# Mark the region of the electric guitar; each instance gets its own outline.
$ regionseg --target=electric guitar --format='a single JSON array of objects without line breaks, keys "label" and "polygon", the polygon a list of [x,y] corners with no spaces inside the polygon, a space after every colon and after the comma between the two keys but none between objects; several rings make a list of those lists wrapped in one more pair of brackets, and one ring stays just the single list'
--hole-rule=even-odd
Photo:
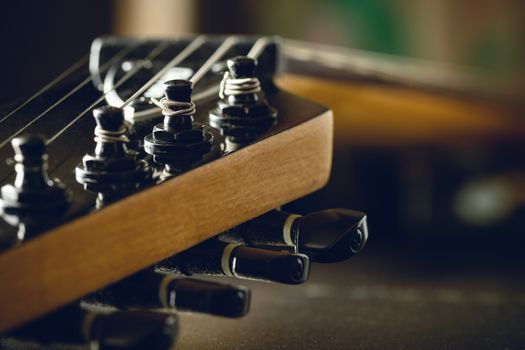
[{"label": "electric guitar", "polygon": [[[10,159],[9,165],[0,167],[2,219],[0,223],[0,282],[0,330],[7,332],[82,298],[89,305],[102,302],[126,311],[98,315],[103,325],[125,319],[123,328],[111,329],[124,344],[148,322],[163,325],[175,320],[146,309],[168,308],[233,317],[243,316],[248,310],[249,292],[241,287],[220,285],[176,276],[206,273],[294,284],[307,280],[309,262],[324,263],[345,260],[361,250],[368,235],[364,213],[338,209],[313,213],[303,217],[273,209],[321,188],[329,180],[332,158],[333,117],[330,109],[285,91],[291,91],[325,103],[336,110],[338,148],[350,145],[358,149],[403,149],[407,145],[440,146],[460,140],[491,142],[522,139],[524,129],[509,123],[511,113],[499,104],[448,94],[452,91],[471,91],[477,83],[454,71],[438,72],[411,62],[407,65],[346,52],[271,37],[201,36],[167,40],[142,40],[107,37],[94,40],[89,57],[84,57],[36,93],[0,114],[0,159]],[[90,320],[95,316],[85,308],[43,318],[45,325]],[[306,74],[329,73],[330,80],[278,74],[282,72]],[[73,326],[74,341],[93,339]],[[22,327],[18,335],[39,333]],[[39,327],[47,337],[55,330]]]},{"label": "electric guitar", "polygon": [[2,222],[0,230],[4,249],[0,254],[0,332],[12,329],[198,244],[220,233],[320,188],[326,183],[330,173],[332,150],[332,114],[330,109],[278,89],[272,77],[279,72],[280,46],[278,38],[231,36],[217,37],[198,36],[167,40],[140,40],[105,37],[94,40],[90,53],[32,96],[0,115],[0,159],[11,159],[9,166],[0,166]]}]

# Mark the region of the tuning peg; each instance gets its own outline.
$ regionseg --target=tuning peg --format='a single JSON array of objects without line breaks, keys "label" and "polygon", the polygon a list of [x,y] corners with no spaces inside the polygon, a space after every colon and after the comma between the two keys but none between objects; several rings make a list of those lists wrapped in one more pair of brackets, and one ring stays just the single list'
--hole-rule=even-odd
[{"label": "tuning peg", "polygon": [[19,225],[19,239],[22,240],[26,234],[33,234],[45,229],[47,225],[60,219],[67,210],[72,199],[71,194],[58,179],[50,180],[47,171],[47,158],[45,142],[41,137],[30,135],[13,138],[11,143],[15,153],[14,159],[16,176],[13,184],[4,185],[0,190],[0,209],[5,220],[13,225]]},{"label": "tuning peg", "polygon": [[[256,75],[257,60],[244,56],[237,56],[237,57],[227,60],[227,66],[228,70],[225,81],[223,82],[222,99],[228,99],[232,104],[239,103],[251,104],[259,100],[261,98],[257,95],[261,91],[260,84]],[[236,80],[241,80],[241,79],[245,80],[244,84],[240,83],[236,83]]]},{"label": "tuning peg", "polygon": [[128,142],[122,109],[109,106],[94,109],[93,114],[96,122],[95,135],[96,146],[93,153],[85,155],[75,170],[76,178],[79,183],[83,184],[86,189],[98,193],[100,198],[106,203],[116,198],[122,197],[146,185],[151,178],[152,172],[146,162],[138,159],[138,153],[127,148],[126,143]]},{"label": "tuning peg", "polygon": [[229,244],[215,239],[211,239],[161,262],[158,266],[161,271],[179,272],[188,275],[198,274],[211,275],[225,275],[248,279],[260,280],[290,284],[298,284],[303,283],[308,279],[310,266],[308,256],[301,254],[297,254],[284,251],[278,251],[249,247],[236,244]]},{"label": "tuning peg", "polygon": [[266,130],[275,123],[277,115],[277,111],[272,107],[268,103],[262,96],[261,85],[259,80],[256,75],[257,60],[244,56],[238,56],[227,61],[228,70],[225,74],[220,86],[219,100],[216,108],[210,111],[210,124],[214,127],[220,129],[223,134],[232,140],[237,143],[244,143],[254,138]]},{"label": "tuning peg", "polygon": [[194,122],[195,105],[191,100],[193,85],[189,80],[172,80],[165,83],[165,97],[158,102],[164,116],[163,122],[154,126],[152,133],[144,138],[144,148],[147,153],[153,155],[155,161],[165,165],[168,172],[174,173],[187,168],[197,161],[201,160],[204,154],[210,151],[213,141],[213,137],[211,133],[207,132],[202,124]]},{"label": "tuning peg", "polygon": [[250,303],[250,290],[245,287],[188,278],[169,273],[163,273],[152,270],[145,270],[100,291],[94,295],[96,301],[124,308],[171,308],[181,311],[197,312],[233,318],[244,316],[248,312]]},{"label": "tuning peg", "polygon": [[224,240],[237,241],[241,239],[243,243],[256,246],[292,246],[299,252],[308,255],[313,262],[330,263],[345,260],[350,258],[362,250],[368,238],[368,231],[366,213],[341,208],[318,211],[302,216],[278,210],[273,210],[259,217],[241,225],[231,230],[223,235]]},{"label": "tuning peg", "polygon": [[176,315],[169,313],[137,310],[121,311],[110,309],[93,308],[89,310],[76,306],[69,306],[14,330],[9,335],[19,339],[35,340],[42,343],[47,344],[56,342],[60,343],[79,344],[88,343],[91,347],[101,350],[131,349],[138,350],[146,349],[159,350],[170,350],[175,342],[178,331],[178,323]]}]

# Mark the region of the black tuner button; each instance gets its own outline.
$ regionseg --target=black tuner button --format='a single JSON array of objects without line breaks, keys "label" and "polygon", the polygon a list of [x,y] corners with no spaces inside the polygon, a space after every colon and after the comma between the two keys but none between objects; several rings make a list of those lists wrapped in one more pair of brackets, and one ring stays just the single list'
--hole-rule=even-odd
[{"label": "black tuner button", "polygon": [[14,138],[11,142],[14,151],[15,169],[16,175],[14,183],[5,185],[0,190],[0,208],[4,218],[8,223],[19,226],[19,240],[23,239],[25,234],[31,234],[36,233],[44,229],[49,225],[59,220],[68,209],[72,199],[71,192],[57,179],[52,180],[48,177],[47,168],[48,168],[45,141],[37,136],[30,135]]},{"label": "black tuner button", "polygon": [[351,258],[363,249],[368,238],[368,227],[365,213],[346,209],[329,209],[316,212],[303,216],[288,213],[278,210],[274,210],[233,229],[221,236],[225,240],[256,246],[283,247],[288,246],[292,247],[298,252],[306,254],[313,262],[330,263],[341,261]]},{"label": "black tuner button", "polygon": [[171,280],[165,291],[167,300],[170,300],[170,296],[173,296],[172,300],[176,308],[181,311],[198,312],[220,316],[234,318],[242,317],[248,313],[250,305],[251,293],[248,288],[241,286],[237,286],[221,283],[185,278],[176,278],[169,275],[165,277]]},{"label": "black tuner button", "polygon": [[157,350],[168,350],[172,348],[178,335],[178,322],[176,314],[151,311],[134,310],[124,311],[93,307],[82,308],[77,305],[72,305],[56,311],[10,332],[9,336],[24,340],[35,340],[44,344],[60,343],[65,344],[88,344],[91,348],[111,350],[119,349],[136,350],[148,349]]},{"label": "black tuner button", "polygon": [[299,250],[312,257],[312,260],[323,263],[332,263],[348,259],[358,253],[363,249],[368,238],[368,229],[367,225],[366,214],[362,212],[345,209],[330,209],[312,213],[298,219],[297,236],[297,245]]},{"label": "black tuner button", "polygon": [[140,272],[100,291],[93,295],[92,299],[97,302],[123,308],[166,308],[181,311],[196,312],[234,318],[243,316],[248,312],[250,304],[250,290],[246,287],[189,278],[170,273],[162,273],[149,269]]},{"label": "black tuner button", "polygon": [[[94,343],[99,345],[98,349],[102,350],[104,349],[111,350],[115,349],[138,350],[148,349],[157,350],[167,350],[172,349],[176,341],[178,334],[178,319],[176,315],[172,313],[159,312],[147,310],[127,310],[125,311],[113,311],[112,313],[95,315],[95,319],[90,329],[84,331],[90,343]],[[88,318],[84,316],[84,321]]]},{"label": "black tuner button", "polygon": [[108,106],[94,109],[93,114],[96,122],[95,135],[96,146],[94,152],[85,155],[75,171],[77,181],[84,185],[85,189],[98,193],[100,198],[107,202],[124,196],[133,192],[147,184],[151,177],[152,172],[146,162],[139,160],[137,152],[128,149],[126,144],[129,140],[126,135],[127,131],[124,121],[123,111],[119,108]]},{"label": "black tuner button", "polygon": [[227,61],[228,70],[225,74],[220,88],[219,99],[216,107],[210,111],[210,124],[214,127],[221,130],[222,133],[237,143],[245,143],[255,138],[266,130],[276,122],[277,112],[274,108],[270,106],[262,96],[261,89],[261,84],[256,74],[257,62],[255,59],[243,56],[238,56]]},{"label": "black tuner button", "polygon": [[256,279],[259,278],[271,281],[292,284],[300,284],[306,282],[309,276],[309,259],[306,255],[291,253],[283,251],[276,251],[244,246],[238,246],[232,258],[233,275]]},{"label": "black tuner button", "polygon": [[154,161],[165,165],[168,172],[175,172],[186,169],[196,162],[202,160],[204,154],[211,150],[213,142],[213,138],[212,134],[206,131],[203,125],[194,121],[195,106],[191,99],[193,84],[187,80],[173,80],[165,82],[165,97],[159,101],[164,118],[162,123],[155,125],[151,133],[144,138],[144,149],[148,154],[153,155]]},{"label": "black tuner button", "polygon": [[236,244],[231,244],[214,239],[211,239],[160,263],[159,268],[168,271],[178,272],[188,275],[196,274],[213,275],[224,275],[247,279],[259,280],[289,284],[302,284],[308,279],[310,267],[309,259],[306,255],[281,251],[249,247]]}]

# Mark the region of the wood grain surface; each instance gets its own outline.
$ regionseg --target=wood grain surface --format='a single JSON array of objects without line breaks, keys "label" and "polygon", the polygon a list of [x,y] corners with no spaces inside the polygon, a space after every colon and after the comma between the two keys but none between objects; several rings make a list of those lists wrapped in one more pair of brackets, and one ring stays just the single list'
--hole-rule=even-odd
[{"label": "wood grain surface", "polygon": [[4,331],[96,290],[198,243],[220,232],[320,188],[327,182],[331,168],[333,123],[331,111],[327,111],[313,119],[184,174],[165,183],[132,196],[91,215],[81,218],[0,255],[0,280],[3,284],[0,289],[0,331]]}]

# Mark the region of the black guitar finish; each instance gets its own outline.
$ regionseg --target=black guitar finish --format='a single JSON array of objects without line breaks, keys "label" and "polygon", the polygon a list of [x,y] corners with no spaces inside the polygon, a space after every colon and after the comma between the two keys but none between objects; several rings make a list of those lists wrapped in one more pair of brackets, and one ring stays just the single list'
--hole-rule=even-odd
[{"label": "black guitar finish", "polygon": [[[196,38],[187,38],[176,40],[154,40],[146,41],[108,37],[95,40],[93,44],[89,63],[80,64],[78,68],[69,73],[56,85],[0,118],[0,159],[11,159],[14,155],[9,143],[13,137],[26,134],[36,134],[47,140],[48,170],[50,177],[59,179],[73,193],[71,206],[66,214],[60,216],[57,225],[103,207],[103,202],[97,200],[97,191],[89,190],[75,178],[74,168],[85,169],[81,163],[83,157],[94,151],[93,131],[97,125],[92,115],[92,109],[106,105],[122,103],[131,96],[169,63],[174,58],[195,42]],[[164,181],[203,164],[217,159],[259,140],[281,132],[323,112],[322,107],[276,89],[273,85],[271,78],[279,69],[278,40],[270,39],[263,45],[257,60],[258,64],[254,72],[260,80],[264,97],[274,111],[280,114],[273,125],[265,124],[255,132],[252,127],[241,140],[223,135],[225,129],[215,128],[210,125],[208,112],[217,106],[218,90],[228,58],[247,55],[256,42],[256,38],[240,37],[211,67],[193,87],[193,99],[196,104],[195,122],[202,124],[213,139],[210,150],[186,167],[167,174],[164,162],[158,161],[143,151],[143,140],[162,119],[161,111],[148,101],[149,98],[161,98],[164,91],[163,81],[169,78],[188,79],[223,45],[227,37],[204,38],[201,44],[179,64],[169,69],[154,83],[125,108],[129,139],[128,148],[138,152],[138,159],[147,163],[152,170],[152,180],[136,187],[140,190]],[[17,235],[18,228],[0,220],[0,236],[3,242],[11,242]],[[12,166],[1,166],[0,171],[0,186],[14,182],[14,170]],[[114,200],[121,197],[117,190],[115,196],[103,190],[105,196]],[[300,107],[308,113],[292,113]],[[134,121],[129,118],[130,112],[138,117]],[[81,176],[89,176],[84,172]]]}]

